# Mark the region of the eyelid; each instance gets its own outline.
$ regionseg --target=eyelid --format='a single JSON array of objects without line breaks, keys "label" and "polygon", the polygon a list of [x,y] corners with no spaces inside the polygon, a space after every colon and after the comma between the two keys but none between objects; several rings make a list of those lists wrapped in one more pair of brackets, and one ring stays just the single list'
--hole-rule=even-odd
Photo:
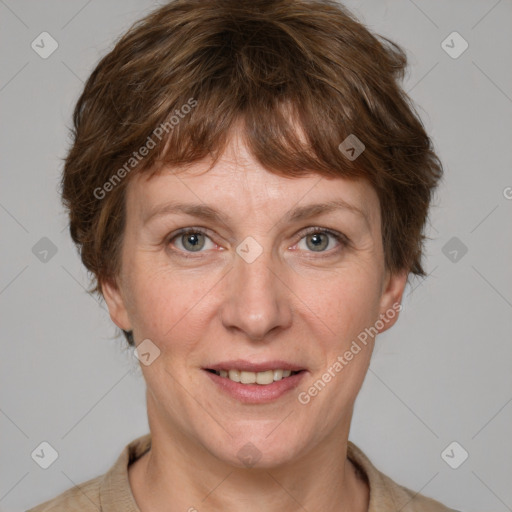
[{"label": "eyelid", "polygon": [[308,234],[323,233],[328,234],[332,236],[337,239],[340,243],[344,243],[348,245],[350,241],[348,237],[342,233],[335,230],[329,228],[325,228],[317,226],[307,228],[299,233],[300,236],[299,241],[305,236],[310,235]]}]

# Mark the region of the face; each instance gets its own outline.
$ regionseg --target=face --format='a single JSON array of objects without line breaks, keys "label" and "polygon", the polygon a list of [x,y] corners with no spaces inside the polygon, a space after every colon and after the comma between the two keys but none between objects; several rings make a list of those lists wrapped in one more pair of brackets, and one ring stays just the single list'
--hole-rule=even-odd
[{"label": "face", "polygon": [[233,138],[222,158],[207,172],[208,163],[199,163],[177,174],[168,168],[149,179],[136,175],[127,188],[127,215],[122,251],[122,267],[115,284],[103,283],[103,290],[113,321],[124,330],[132,330],[137,344],[142,342],[147,364],[141,365],[148,392],[149,426],[232,465],[240,466],[250,460],[263,468],[285,464],[329,448],[334,439],[347,439],[353,405],[368,368],[373,345],[373,332],[387,330],[396,320],[407,273],[391,275],[385,270],[378,196],[368,183],[341,178],[329,179],[314,174],[298,178],[286,178],[269,173],[252,158],[240,140]]}]

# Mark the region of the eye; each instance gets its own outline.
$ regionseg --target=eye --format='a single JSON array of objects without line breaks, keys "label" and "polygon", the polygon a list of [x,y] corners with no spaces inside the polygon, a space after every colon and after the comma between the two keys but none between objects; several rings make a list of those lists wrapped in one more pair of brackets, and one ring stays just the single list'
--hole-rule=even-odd
[{"label": "eye", "polygon": [[[336,253],[336,246],[340,249],[348,245],[348,240],[343,234],[322,228],[316,227],[308,229],[297,245],[302,250],[321,253],[330,252],[334,249]],[[299,246],[303,241],[305,244],[305,248]]]},{"label": "eye", "polygon": [[[301,250],[308,252],[325,253],[337,252],[347,246],[349,242],[346,236],[341,233],[318,227],[312,227],[303,232],[302,237],[296,246]],[[203,249],[214,249],[219,246],[212,241],[203,228],[190,227],[181,229],[169,237],[168,244],[173,245],[179,252],[191,254],[204,252]],[[300,245],[305,243],[305,247]]]},{"label": "eye", "polygon": [[[172,235],[168,242],[170,244],[174,244],[180,251],[196,253],[199,252],[204,248],[209,249],[215,248],[216,244],[214,244],[203,229],[199,228],[184,228],[176,234]],[[210,247],[208,247],[208,242],[210,243]]]}]

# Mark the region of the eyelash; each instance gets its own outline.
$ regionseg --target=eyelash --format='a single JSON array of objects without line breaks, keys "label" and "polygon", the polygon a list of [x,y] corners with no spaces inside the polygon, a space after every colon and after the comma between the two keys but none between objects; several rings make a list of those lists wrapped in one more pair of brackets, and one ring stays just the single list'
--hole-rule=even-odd
[{"label": "eyelash", "polygon": [[[345,235],[329,229],[318,227],[311,227],[303,231],[297,243],[307,236],[318,233],[330,235],[339,243],[340,247],[324,252],[318,252],[319,255],[325,254],[329,256],[336,254],[341,250],[349,245],[350,241]],[[206,229],[198,227],[190,227],[181,229],[170,236],[167,241],[167,245],[170,245],[174,240],[183,235],[200,233],[211,239],[208,235],[208,231]],[[185,258],[195,258],[200,257],[201,251],[196,253],[189,251],[184,251],[180,249],[171,249],[176,253]],[[313,253],[315,251],[307,251]]]}]

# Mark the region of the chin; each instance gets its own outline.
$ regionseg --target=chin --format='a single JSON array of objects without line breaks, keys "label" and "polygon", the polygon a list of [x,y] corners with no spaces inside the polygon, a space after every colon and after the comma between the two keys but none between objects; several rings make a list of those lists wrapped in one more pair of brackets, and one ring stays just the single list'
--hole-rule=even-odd
[{"label": "chin", "polygon": [[251,433],[245,433],[231,437],[227,442],[224,439],[224,446],[219,443],[212,444],[211,436],[205,446],[213,455],[229,465],[241,468],[255,468],[266,469],[288,464],[299,456],[304,451],[305,445],[304,436],[298,439],[286,433],[279,435],[276,433],[269,434],[269,428],[263,432]]}]

